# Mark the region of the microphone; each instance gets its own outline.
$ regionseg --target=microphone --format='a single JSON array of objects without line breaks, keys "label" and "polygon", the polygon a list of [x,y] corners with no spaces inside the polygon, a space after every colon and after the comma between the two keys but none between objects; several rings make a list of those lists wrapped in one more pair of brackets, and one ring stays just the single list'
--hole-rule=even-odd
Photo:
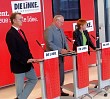
[{"label": "microphone", "polygon": [[69,39],[66,35],[66,39],[67,38],[69,42],[74,43],[76,41],[74,40]]},{"label": "microphone", "polygon": [[36,40],[37,44],[41,47],[42,47],[38,40]]},{"label": "microphone", "polygon": [[42,47],[46,44],[40,44],[40,43],[37,39],[36,41],[37,43],[42,49],[43,50],[45,51],[46,50]]},{"label": "microphone", "polygon": [[91,34],[91,35],[96,41],[100,38],[99,37],[95,37]]},{"label": "microphone", "polygon": [[91,36],[95,39],[96,39],[92,34]]},{"label": "microphone", "polygon": [[73,42],[68,38],[68,36],[65,37],[67,38],[69,42]]}]

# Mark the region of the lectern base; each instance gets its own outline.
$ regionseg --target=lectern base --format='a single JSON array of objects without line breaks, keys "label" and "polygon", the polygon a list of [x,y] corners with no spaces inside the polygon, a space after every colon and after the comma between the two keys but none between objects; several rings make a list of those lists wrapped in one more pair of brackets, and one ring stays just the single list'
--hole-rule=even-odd
[{"label": "lectern base", "polygon": [[61,96],[60,99],[76,99],[74,97],[70,96]]}]

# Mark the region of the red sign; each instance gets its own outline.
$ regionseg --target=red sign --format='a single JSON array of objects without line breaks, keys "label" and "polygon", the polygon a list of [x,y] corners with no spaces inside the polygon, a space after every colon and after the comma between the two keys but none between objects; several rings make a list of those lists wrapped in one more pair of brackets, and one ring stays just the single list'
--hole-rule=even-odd
[{"label": "red sign", "polygon": [[[10,68],[10,55],[5,41],[5,37],[8,30],[10,29],[11,25],[9,17],[13,11],[14,12],[17,11],[22,13],[23,17],[23,26],[21,28],[24,32],[26,36],[29,43],[29,46],[31,51],[33,55],[33,57],[37,58],[41,58],[43,57],[42,52],[43,54],[43,51],[36,42],[37,39],[40,43],[43,43],[43,22],[41,10],[41,1],[39,0],[7,0],[6,2],[3,0],[1,0],[0,3],[0,31],[1,29],[0,36],[0,65],[0,74],[0,79],[3,79],[0,82],[0,86],[8,85],[9,84],[13,84],[14,82],[13,74],[11,73]],[[39,71],[39,67],[38,64],[35,64],[34,66],[38,76],[40,75]],[[30,9],[31,6],[31,11]]]}]

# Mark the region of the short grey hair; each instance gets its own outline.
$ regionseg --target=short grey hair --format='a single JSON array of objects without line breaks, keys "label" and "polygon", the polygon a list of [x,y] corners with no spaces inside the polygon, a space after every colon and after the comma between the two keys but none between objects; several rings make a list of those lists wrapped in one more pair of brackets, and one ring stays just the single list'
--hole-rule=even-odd
[{"label": "short grey hair", "polygon": [[61,17],[64,18],[62,15],[55,15],[54,18],[54,20],[60,19]]}]

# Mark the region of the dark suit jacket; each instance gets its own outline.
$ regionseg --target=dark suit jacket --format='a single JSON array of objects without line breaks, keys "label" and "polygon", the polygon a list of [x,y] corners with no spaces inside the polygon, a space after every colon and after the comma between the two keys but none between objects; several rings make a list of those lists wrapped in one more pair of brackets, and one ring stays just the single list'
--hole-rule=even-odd
[{"label": "dark suit jacket", "polygon": [[[75,41],[73,45],[73,50],[77,51],[76,50],[76,47],[79,46],[83,46],[83,39],[82,34],[77,28],[73,33],[73,38]],[[92,42],[86,29],[85,31],[83,31],[86,37],[87,41],[86,45],[88,45],[88,47],[90,47],[95,50],[96,48]],[[90,54],[90,51],[87,52]],[[88,49],[89,49],[90,48],[88,48]]]},{"label": "dark suit jacket", "polygon": [[24,36],[26,41],[24,41],[24,39],[22,37],[15,28],[11,27],[11,29],[7,32],[6,37],[6,41],[8,48],[9,51],[11,55],[10,65],[11,67],[11,71],[14,73],[23,73],[28,71],[32,68],[30,67],[33,67],[31,63],[28,63],[27,65],[27,60],[31,58],[32,58],[32,54],[30,52],[27,40],[25,36],[23,31],[21,30]]}]

